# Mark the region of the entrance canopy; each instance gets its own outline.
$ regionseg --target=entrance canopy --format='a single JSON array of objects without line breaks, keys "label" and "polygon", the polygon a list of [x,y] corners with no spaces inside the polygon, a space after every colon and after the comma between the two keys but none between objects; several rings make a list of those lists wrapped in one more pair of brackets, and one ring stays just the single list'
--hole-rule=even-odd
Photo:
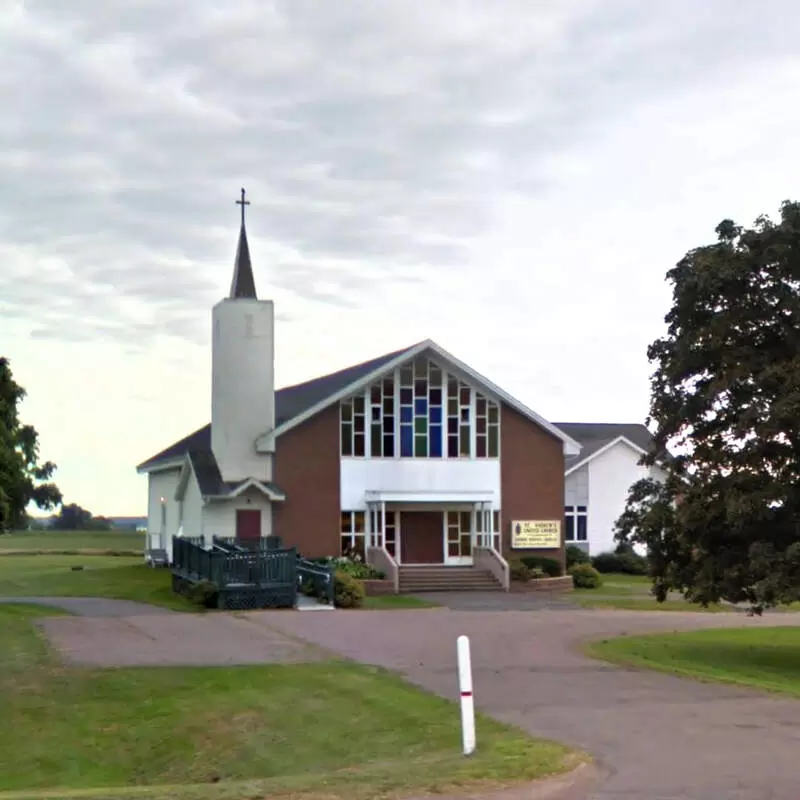
[{"label": "entrance canopy", "polygon": [[492,503],[495,498],[495,494],[492,490],[482,491],[439,491],[433,490],[405,491],[379,490],[365,492],[365,499],[368,504],[378,503],[395,504],[447,504],[451,505]]}]

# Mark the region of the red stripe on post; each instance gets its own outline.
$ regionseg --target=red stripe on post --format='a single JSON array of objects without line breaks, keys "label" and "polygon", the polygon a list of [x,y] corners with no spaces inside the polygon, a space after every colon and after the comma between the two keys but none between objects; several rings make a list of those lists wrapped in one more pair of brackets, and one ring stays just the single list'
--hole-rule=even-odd
[{"label": "red stripe on post", "polygon": [[462,691],[461,693],[461,697],[465,698],[474,696],[472,695],[474,694],[470,691]]}]

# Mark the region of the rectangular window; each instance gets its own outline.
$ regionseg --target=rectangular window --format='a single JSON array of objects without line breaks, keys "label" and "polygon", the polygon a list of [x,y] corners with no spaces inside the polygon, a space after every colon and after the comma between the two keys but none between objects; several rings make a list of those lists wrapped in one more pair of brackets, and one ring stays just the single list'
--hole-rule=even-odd
[{"label": "rectangular window", "polygon": [[565,506],[565,542],[582,542],[588,540],[588,511],[586,506]]},{"label": "rectangular window", "polygon": [[366,553],[366,519],[364,511],[341,511],[340,541],[340,555],[350,558],[359,558],[364,561]]}]

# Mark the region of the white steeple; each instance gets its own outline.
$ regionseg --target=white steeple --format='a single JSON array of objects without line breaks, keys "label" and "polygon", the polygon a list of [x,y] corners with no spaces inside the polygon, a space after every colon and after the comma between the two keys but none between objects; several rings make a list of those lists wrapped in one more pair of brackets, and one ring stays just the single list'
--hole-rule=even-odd
[{"label": "white steeple", "polygon": [[249,204],[241,189],[241,224],[230,295],[216,304],[212,312],[212,403],[211,446],[223,480],[233,482],[252,477],[262,481],[271,481],[273,472],[272,454],[256,454],[255,443],[257,437],[274,429],[275,422],[274,359],[274,306],[272,301],[257,298],[245,226],[245,206]]}]

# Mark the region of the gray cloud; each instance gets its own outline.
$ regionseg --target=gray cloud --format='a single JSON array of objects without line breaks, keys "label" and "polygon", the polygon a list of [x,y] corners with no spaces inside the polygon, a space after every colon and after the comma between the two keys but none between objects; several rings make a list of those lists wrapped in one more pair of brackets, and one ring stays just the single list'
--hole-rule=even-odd
[{"label": "gray cloud", "polygon": [[[429,265],[458,272],[473,240],[492,226],[492,198],[507,191],[546,197],[552,179],[545,168],[549,158],[590,141],[619,115],[661,96],[793,53],[800,26],[788,0],[734,8],[723,0],[655,4],[622,0],[531,3],[527,0],[423,4],[392,0],[379,3],[245,0],[225,7],[209,0],[153,1],[33,0],[20,4],[0,27],[0,72],[5,102],[0,124],[0,245],[25,254],[0,268],[2,316],[27,314],[33,323],[32,336],[83,339],[108,336],[142,347],[158,333],[202,341],[208,306],[227,284],[235,240],[235,192],[244,183],[252,195],[250,234],[277,258],[257,265],[258,280],[310,301],[352,308],[379,284],[416,280]],[[138,302],[151,318],[121,308],[119,297]],[[40,269],[47,258],[60,259],[61,270]]]}]

